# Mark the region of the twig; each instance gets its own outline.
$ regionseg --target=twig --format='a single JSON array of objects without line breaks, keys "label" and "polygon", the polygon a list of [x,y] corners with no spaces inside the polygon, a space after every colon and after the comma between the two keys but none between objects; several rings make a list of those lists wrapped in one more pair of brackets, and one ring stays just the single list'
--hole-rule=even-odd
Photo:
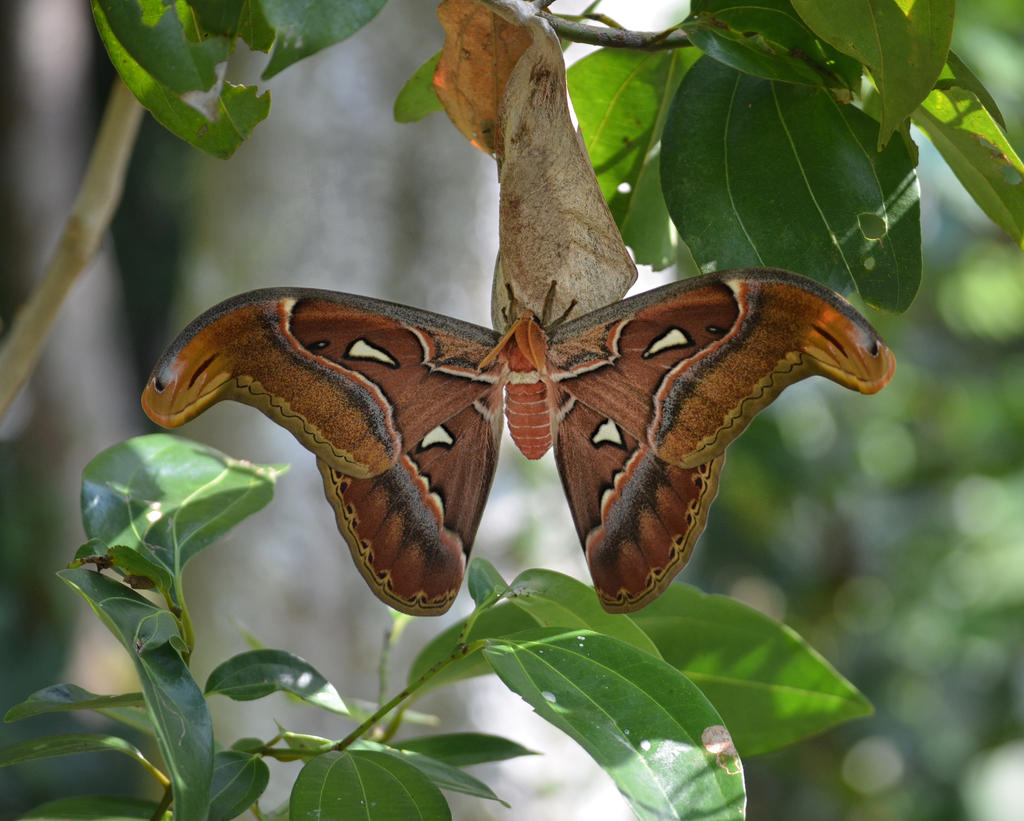
[{"label": "twig", "polygon": [[687,33],[681,29],[675,28],[660,32],[645,32],[616,28],[604,28],[570,20],[542,11],[538,15],[549,23],[559,37],[565,40],[604,47],[622,48],[638,50],[661,50],[687,47],[691,45]]},{"label": "twig", "polygon": [[34,368],[68,291],[79,275],[93,258],[121,198],[125,173],[144,110],[118,77],[113,86],[83,181],[55,251],[37,287],[15,316],[8,333],[0,346],[0,418],[2,418]]},{"label": "twig", "polygon": [[407,699],[446,666],[482,648],[485,643],[482,639],[469,644],[460,644],[451,655],[438,662],[423,674],[414,682],[401,691],[343,739],[332,746],[331,750],[344,750],[385,717],[389,713]]},{"label": "twig", "polygon": [[641,50],[660,50],[686,47],[691,45],[686,32],[677,26],[661,32],[642,32],[613,27],[609,28],[594,26],[555,15],[545,10],[551,0],[478,0],[482,4],[507,21],[519,26],[529,26],[531,20],[542,20],[549,24],[558,36],[564,40],[600,46]]}]

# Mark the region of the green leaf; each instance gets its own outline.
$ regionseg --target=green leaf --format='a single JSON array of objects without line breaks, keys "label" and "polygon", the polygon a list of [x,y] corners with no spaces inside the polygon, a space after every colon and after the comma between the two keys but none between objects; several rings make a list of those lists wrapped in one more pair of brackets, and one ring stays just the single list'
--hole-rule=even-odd
[{"label": "green leaf", "polygon": [[669,105],[683,76],[700,54],[694,49],[648,52],[601,49],[573,64],[567,72],[568,85],[588,153],[597,174],[599,185],[627,245],[632,248],[635,260],[659,270],[673,263],[676,257],[676,238],[661,191],[658,158],[658,146]]},{"label": "green leaf", "polygon": [[881,121],[877,143],[880,148],[930,93],[946,62],[954,23],[955,0],[865,0],[855,3],[824,4],[815,0],[792,0],[794,8],[817,35],[840,51],[860,61],[870,70],[881,97]]},{"label": "green leaf", "polygon": [[173,788],[175,815],[182,818],[201,818],[205,813],[209,798],[213,759],[213,740],[212,725],[206,703],[178,649],[181,643],[177,622],[169,612],[158,607],[125,586],[95,572],[79,569],[59,571],[58,576],[81,594],[97,615],[125,647],[135,667]]},{"label": "green leaf", "polygon": [[456,767],[462,767],[482,763],[501,761],[520,756],[538,754],[515,742],[499,736],[477,733],[451,733],[404,740],[393,744],[396,748],[421,754]]},{"label": "green leaf", "polygon": [[[601,608],[592,588],[566,575],[543,569],[532,569],[521,574],[509,584],[509,600],[478,614],[468,635],[462,636],[466,624],[464,620],[443,631],[422,649],[410,668],[408,683],[416,681],[432,667],[456,652],[461,637],[467,644],[483,639],[507,637],[539,627],[556,627],[592,629],[618,638],[656,656],[659,652],[653,642],[625,615],[609,614]],[[420,694],[455,681],[490,673],[491,669],[478,654],[471,654],[448,665],[421,690]]]},{"label": "green leaf", "polygon": [[188,40],[176,3],[169,4],[162,0],[92,0],[94,9],[101,11],[111,34],[130,57],[157,82],[177,96],[193,90],[208,91],[217,83],[218,65],[227,59],[231,51],[232,44],[227,38],[213,37],[197,42]]},{"label": "green leaf", "polygon": [[655,641],[665,660],[699,686],[721,715],[739,751],[745,756],[765,753],[793,743],[842,722],[872,713],[871,703],[793,630],[728,597],[705,594],[684,584],[673,584],[655,601],[631,617]]},{"label": "green leaf", "polygon": [[286,651],[269,649],[259,649],[238,654],[221,664],[212,671],[206,683],[205,695],[221,694],[239,702],[258,699],[276,691],[284,691],[331,711],[345,715],[349,712],[334,686],[308,662]]},{"label": "green leaf", "polygon": [[531,615],[539,627],[575,628],[588,629],[620,640],[656,657],[659,655],[657,648],[645,633],[626,615],[609,613],[602,608],[593,589],[574,578],[551,570],[535,568],[526,570],[510,583],[510,598],[513,604]]},{"label": "green leaf", "polygon": [[101,710],[117,707],[143,705],[144,701],[141,693],[131,693],[119,695],[97,695],[73,684],[56,684],[35,692],[24,701],[11,707],[3,719],[6,723],[37,715],[54,712],[74,710]]},{"label": "green leaf", "polygon": [[489,641],[484,654],[504,683],[524,698],[539,715],[578,742],[611,777],[639,819],[741,819],[745,813],[745,795],[741,763],[730,746],[720,717],[698,688],[670,665],[621,641],[592,632],[542,630],[532,639],[501,639]]},{"label": "green leaf", "polygon": [[416,122],[436,111],[443,111],[443,106],[438,98],[433,86],[433,78],[440,56],[440,50],[418,68],[404,85],[395,100],[393,112],[395,120],[400,123]]},{"label": "green leaf", "polygon": [[439,821],[452,818],[447,803],[437,787],[413,765],[385,753],[368,751],[329,752],[312,759],[301,770],[292,790],[289,806],[289,821],[347,821],[359,818],[381,821]]},{"label": "green leaf", "polygon": [[87,752],[116,751],[133,758],[151,770],[153,768],[139,749],[129,742],[119,737],[90,734],[63,734],[32,739],[14,744],[0,749],[0,766],[7,766],[18,763]]},{"label": "green leaf", "polygon": [[937,89],[945,90],[951,87],[958,87],[974,93],[986,110],[1004,131],[1006,130],[1005,120],[995,100],[979,79],[967,65],[951,50],[948,55],[947,62],[936,85]]},{"label": "green leaf", "polygon": [[253,50],[268,52],[273,43],[274,33],[263,16],[261,3],[250,0],[189,0],[190,7],[196,12],[200,25],[205,32],[232,37],[241,37]]},{"label": "green leaf", "polygon": [[108,546],[99,539],[91,538],[76,551],[75,559],[68,567],[79,567],[89,564],[95,564],[97,570],[116,568],[124,577],[125,582],[135,589],[153,587],[165,593],[173,592],[174,579],[167,568],[139,552],[136,548],[123,545]]},{"label": "green leaf", "polygon": [[134,548],[124,545],[115,545],[109,548],[106,555],[112,561],[113,566],[124,574],[126,583],[133,587],[139,587],[142,580],[149,580],[156,589],[163,591],[169,591],[173,589],[174,581],[170,571]]},{"label": "green leaf", "polygon": [[265,790],[269,780],[269,769],[266,763],[258,756],[235,751],[221,751],[215,755],[212,781],[210,806],[207,821],[229,821],[239,816],[259,798]]},{"label": "green leaf", "polygon": [[468,587],[472,598],[478,608],[492,603],[500,597],[508,588],[508,584],[491,564],[485,560],[477,558],[470,563],[468,570]]},{"label": "green leaf", "polygon": [[111,719],[155,738],[156,733],[144,702],[138,707],[123,707],[105,708],[98,711],[102,714]]},{"label": "green leaf", "polygon": [[315,3],[309,2],[296,3],[291,0],[262,0],[262,7],[265,18],[276,34],[275,46],[270,61],[262,75],[263,79],[268,79],[293,63],[349,37],[369,22],[385,4],[386,0],[321,0]]},{"label": "green leaf", "polygon": [[315,751],[322,752],[327,752],[335,744],[334,740],[310,734],[281,730],[279,736],[286,744],[290,749],[305,752]]},{"label": "green leaf", "polygon": [[933,90],[914,115],[914,122],[934,144],[962,184],[986,214],[1024,249],[1024,165],[1008,141],[993,114],[972,91],[958,87]]},{"label": "green leaf", "polygon": [[133,438],[101,453],[88,464],[83,472],[82,497],[83,523],[88,536],[119,547],[114,560],[124,563],[123,549],[135,550],[145,561],[163,567],[177,581],[186,562],[242,520],[265,506],[272,496],[275,478],[284,469],[238,461],[206,446],[164,434]]},{"label": "green leaf", "polygon": [[879,154],[874,147],[874,121],[854,107],[838,105],[828,92],[795,85],[773,83],[744,75],[705,57],[686,73],[666,123],[661,162],[662,183],[668,210],[703,271],[766,265],[790,269],[818,280],[841,293],[856,288],[868,305],[900,312],[909,306],[920,284],[921,262],[919,191],[912,161],[901,139],[893,141]]},{"label": "green leaf", "polygon": [[393,748],[372,741],[358,740],[349,747],[349,751],[366,750],[380,752],[412,765],[429,779],[438,788],[498,802],[508,806],[507,802],[502,801],[485,783],[450,764],[416,752]]},{"label": "green leaf", "polygon": [[198,96],[189,97],[188,103],[157,80],[136,61],[115,36],[98,1],[92,0],[93,15],[100,35],[112,63],[130,90],[158,122],[181,139],[217,158],[228,158],[252,132],[256,125],[270,113],[270,92],[258,96],[255,86],[238,86],[226,83]]},{"label": "green leaf", "polygon": [[691,13],[701,25],[690,30],[690,40],[699,49],[715,59],[739,71],[770,80],[802,84],[854,88],[859,80],[861,68],[855,62],[822,43],[799,17],[788,0],[748,0],[738,3],[734,0],[702,0],[691,4]]},{"label": "green leaf", "polygon": [[63,798],[48,802],[35,808],[19,818],[39,821],[137,821],[137,819],[151,819],[156,811],[158,806],[156,802],[124,796],[77,796],[70,798]]}]

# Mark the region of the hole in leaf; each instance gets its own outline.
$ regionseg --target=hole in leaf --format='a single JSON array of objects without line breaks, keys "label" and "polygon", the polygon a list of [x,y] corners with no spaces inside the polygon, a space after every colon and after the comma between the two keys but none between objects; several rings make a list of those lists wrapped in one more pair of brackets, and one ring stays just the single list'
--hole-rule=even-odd
[{"label": "hole in leaf", "polygon": [[878,240],[885,236],[887,232],[887,222],[876,214],[867,212],[862,212],[857,215],[860,229],[864,237],[870,240]]},{"label": "hole in leaf", "polygon": [[1011,165],[1005,164],[1000,169],[1006,183],[1010,185],[1019,185],[1024,179],[1019,171]]}]

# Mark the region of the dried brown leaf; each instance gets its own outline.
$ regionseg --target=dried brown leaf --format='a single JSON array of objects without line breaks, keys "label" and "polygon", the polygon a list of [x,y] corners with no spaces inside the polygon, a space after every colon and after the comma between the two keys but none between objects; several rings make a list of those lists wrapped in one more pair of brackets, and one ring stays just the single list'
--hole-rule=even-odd
[{"label": "dried brown leaf", "polygon": [[444,0],[438,8],[437,15],[446,33],[446,37],[433,81],[436,92],[452,122],[473,145],[488,153],[494,154],[497,141],[495,134],[500,100],[508,78],[515,64],[532,41],[529,31],[506,21],[475,0]]}]

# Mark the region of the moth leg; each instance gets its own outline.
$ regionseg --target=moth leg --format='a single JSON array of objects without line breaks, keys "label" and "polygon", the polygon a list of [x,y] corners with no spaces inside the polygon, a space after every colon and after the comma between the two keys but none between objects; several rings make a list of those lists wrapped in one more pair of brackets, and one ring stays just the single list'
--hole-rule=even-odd
[{"label": "moth leg", "polygon": [[554,319],[551,319],[557,287],[557,281],[552,280],[547,291],[542,309],[541,324],[546,330],[550,330],[562,324],[578,304],[578,300],[573,298],[568,306],[561,315]]}]

